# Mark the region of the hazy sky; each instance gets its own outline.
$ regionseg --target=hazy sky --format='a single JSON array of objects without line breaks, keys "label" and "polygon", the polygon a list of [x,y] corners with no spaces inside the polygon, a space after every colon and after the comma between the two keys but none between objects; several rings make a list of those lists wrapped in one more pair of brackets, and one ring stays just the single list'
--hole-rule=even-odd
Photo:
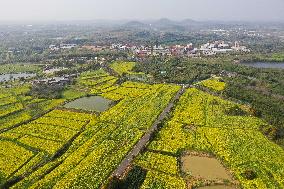
[{"label": "hazy sky", "polygon": [[258,20],[267,21],[271,20],[284,21],[284,0],[0,0],[0,21],[6,21],[15,20],[19,21],[26,20],[83,20],[108,19],[114,20],[125,19],[156,19],[161,18],[182,19],[189,18],[197,20],[236,20],[234,21],[245,20],[251,21]]}]

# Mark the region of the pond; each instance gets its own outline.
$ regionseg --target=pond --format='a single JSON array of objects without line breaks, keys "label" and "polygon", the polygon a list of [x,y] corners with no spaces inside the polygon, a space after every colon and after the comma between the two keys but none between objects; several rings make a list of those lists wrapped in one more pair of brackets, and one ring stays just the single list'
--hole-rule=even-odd
[{"label": "pond", "polygon": [[15,74],[0,74],[0,82],[3,82],[17,79],[21,78],[25,78],[26,80],[26,78],[35,77],[36,75],[37,74],[29,73],[17,73]]},{"label": "pond", "polygon": [[182,171],[191,175],[196,178],[200,178],[208,180],[220,180],[218,179],[225,180],[232,180],[232,179],[229,173],[217,159],[209,157],[196,156],[192,155],[186,155],[181,158],[182,166]]},{"label": "pond", "polygon": [[284,62],[280,63],[274,62],[252,62],[250,63],[242,63],[240,64],[244,65],[257,68],[269,68],[280,69],[284,69]]},{"label": "pond", "polygon": [[110,100],[102,97],[100,96],[93,96],[89,97],[83,97],[75,100],[64,105],[65,108],[79,109],[82,110],[99,112],[103,112],[110,108],[113,101]]}]

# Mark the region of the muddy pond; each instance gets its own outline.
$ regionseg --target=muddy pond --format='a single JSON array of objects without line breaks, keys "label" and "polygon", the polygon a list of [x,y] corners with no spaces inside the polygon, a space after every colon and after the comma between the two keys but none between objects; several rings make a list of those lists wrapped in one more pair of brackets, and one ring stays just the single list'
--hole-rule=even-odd
[{"label": "muddy pond", "polygon": [[232,179],[229,173],[217,159],[209,157],[195,156],[191,155],[187,155],[182,157],[181,162],[182,160],[182,170],[186,173],[188,173],[194,177],[209,180],[232,180]]}]

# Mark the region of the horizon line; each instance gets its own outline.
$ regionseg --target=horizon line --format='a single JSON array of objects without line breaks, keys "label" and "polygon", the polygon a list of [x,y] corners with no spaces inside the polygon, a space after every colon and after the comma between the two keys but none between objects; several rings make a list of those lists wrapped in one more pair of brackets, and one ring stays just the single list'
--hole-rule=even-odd
[{"label": "horizon line", "polygon": [[210,22],[234,23],[238,22],[245,23],[284,23],[284,20],[278,20],[274,19],[268,20],[243,20],[245,19],[239,20],[231,20],[211,19],[196,19],[186,18],[176,19],[164,17],[159,18],[137,19],[124,18],[120,19],[106,19],[102,18],[94,19],[57,19],[59,20],[53,19],[31,20],[28,19],[24,20],[0,20],[0,24],[5,23],[12,23],[10,24],[19,23],[23,24],[34,23],[55,23],[82,22],[127,22],[136,21],[140,22],[157,21],[164,19],[166,19],[170,21],[179,22],[190,20],[197,22],[203,23]]}]

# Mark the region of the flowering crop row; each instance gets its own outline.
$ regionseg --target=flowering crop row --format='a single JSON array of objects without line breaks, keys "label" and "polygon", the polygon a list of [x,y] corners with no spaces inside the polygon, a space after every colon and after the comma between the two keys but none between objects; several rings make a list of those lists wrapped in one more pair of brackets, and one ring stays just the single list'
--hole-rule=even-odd
[{"label": "flowering crop row", "polygon": [[127,81],[128,82],[124,82],[121,86],[128,88],[134,88],[143,89],[147,89],[151,88],[151,85],[146,84],[142,83]]},{"label": "flowering crop row", "polygon": [[[7,106],[3,106],[3,107],[3,111],[1,112],[4,117],[1,117],[0,122],[0,130],[10,128],[16,125],[20,124],[29,120],[36,114],[39,114],[44,112],[42,111],[47,111],[59,105],[64,101],[60,99],[54,100],[34,99],[31,100],[9,105],[7,109],[4,109]],[[41,110],[36,112],[32,110],[34,106]]]},{"label": "flowering crop row", "polygon": [[[67,142],[85,125],[92,119],[92,120],[96,117],[83,113],[79,113],[60,110],[54,110],[54,111],[27,124],[25,124],[0,134],[0,154],[6,155],[5,157],[1,155],[0,161],[5,161],[1,163],[0,170],[0,174],[4,174],[5,177],[12,176],[19,176],[30,170],[34,166],[46,158],[50,157],[54,154]],[[16,170],[21,166],[20,170]],[[15,171],[14,175],[10,175]]]},{"label": "flowering crop row", "polygon": [[[81,113],[73,113],[66,111],[67,116],[64,116],[64,111],[60,111],[62,118],[55,117],[51,117],[59,110],[55,110],[55,113],[52,112],[29,123],[16,128],[11,130],[4,133],[6,136],[9,135],[14,139],[17,139],[18,141],[30,146],[41,150],[46,151],[51,154],[55,153],[60,147],[62,145],[75,135],[84,125],[86,125],[89,120],[88,118],[92,118]],[[81,118],[82,121],[78,121],[73,119],[72,118],[81,116],[80,115],[85,115],[86,118],[86,119]],[[15,138],[11,136],[15,133]]]},{"label": "flowering crop row", "polygon": [[17,99],[13,96],[7,96],[9,97],[1,98],[0,101],[0,106],[6,105],[17,102]]},{"label": "flowering crop row", "polygon": [[125,98],[125,96],[123,96],[123,95],[111,92],[107,92],[100,95],[108,99],[110,99],[116,101],[117,101],[121,100]]},{"label": "flowering crop row", "polygon": [[175,157],[164,155],[158,153],[148,152],[143,153],[145,154],[138,156],[135,162],[135,163],[140,166],[146,169],[150,170],[154,170],[160,172],[166,173],[167,174],[178,175],[178,167],[177,160]]},{"label": "flowering crop row", "polygon": [[163,85],[156,84],[158,85],[151,85],[141,84],[141,86],[139,86],[139,83],[133,82],[126,82],[121,85],[121,87],[118,87],[108,92],[102,94],[102,96],[115,100],[119,100],[128,97],[136,98],[152,94],[153,93],[161,87]]},{"label": "flowering crop row", "polygon": [[117,82],[118,78],[111,76],[103,70],[101,69],[96,71],[90,72],[86,72],[82,73],[79,79],[78,78],[78,82],[77,86],[80,87],[84,86],[88,90],[90,94],[96,94],[108,91],[109,88],[113,87],[116,82]]},{"label": "flowering crop row", "polygon": [[3,178],[7,178],[23,164],[29,160],[33,155],[33,152],[32,152],[28,150],[23,147],[19,146],[14,143],[10,141],[6,141],[0,138],[0,174],[2,178],[0,180],[0,185],[3,183],[1,183]]},{"label": "flowering crop row", "polygon": [[20,176],[24,174],[28,171],[31,171],[34,166],[37,165],[47,157],[47,156],[44,152],[40,152],[35,155],[34,155],[32,159],[25,164],[17,171],[16,172],[13,176],[14,177]]},{"label": "flowering crop row", "polygon": [[13,113],[23,109],[26,104],[29,104],[32,99],[33,98],[29,96],[25,96],[17,95],[17,97],[13,96],[10,96],[6,98],[2,99],[2,104],[0,106],[0,117],[2,117]]},{"label": "flowering crop row", "polygon": [[75,112],[63,110],[54,110],[45,115],[46,118],[59,118],[72,120],[85,122],[93,118],[93,115],[91,115],[87,113]]},{"label": "flowering crop row", "polygon": [[111,64],[110,67],[114,70],[120,75],[125,74],[123,73],[128,73],[133,69],[136,64],[135,62],[115,62]]},{"label": "flowering crop row", "polygon": [[82,121],[75,120],[71,119],[62,118],[54,117],[42,117],[32,122],[32,123],[40,125],[51,125],[52,128],[52,125],[56,127],[61,127],[67,131],[70,130],[79,131],[85,124],[86,126],[86,122]]},{"label": "flowering crop row", "polygon": [[101,93],[105,90],[109,90],[109,88],[113,87],[113,86],[117,81],[119,79],[115,78],[112,78],[112,79],[99,83],[91,89],[91,93],[94,94]]},{"label": "flowering crop row", "polygon": [[85,85],[87,86],[94,87],[102,83],[110,81],[115,79],[115,77],[111,76],[106,76],[102,78],[89,79],[83,80],[79,80],[81,85]]},{"label": "flowering crop row", "polygon": [[39,108],[44,111],[48,111],[62,104],[65,100],[61,99],[52,99],[54,100],[50,100],[42,101],[38,103],[37,104],[38,108]]},{"label": "flowering crop row", "polygon": [[98,78],[110,75],[103,70],[104,69],[100,69],[95,71],[90,71],[84,72],[80,75],[80,79],[85,80],[93,78]]},{"label": "flowering crop row", "polygon": [[12,96],[25,94],[30,90],[30,86],[29,84],[25,84],[23,85],[19,83],[17,83],[12,86],[14,87],[8,88],[1,88],[0,94],[0,98]]},{"label": "flowering crop row", "polygon": [[29,116],[31,115],[25,111],[21,111],[16,113],[15,113],[0,119],[0,130],[2,129],[9,128],[17,124],[19,124],[29,120],[33,117]]},{"label": "flowering crop row", "polygon": [[226,83],[219,80],[221,79],[216,77],[214,78],[209,79],[199,82],[201,83],[197,83],[203,86],[213,90],[216,91],[221,91],[225,89],[226,85]]},{"label": "flowering crop row", "polygon": [[105,82],[103,82],[97,85],[96,88],[96,89],[101,91],[102,90],[106,89],[113,86],[117,81],[119,79],[116,78],[114,78]]},{"label": "flowering crop row", "polygon": [[142,186],[141,185],[141,189],[186,189],[187,187],[185,181],[180,177],[173,176],[159,172],[153,171],[148,171],[145,179]]},{"label": "flowering crop row", "polygon": [[8,115],[12,113],[23,109],[24,108],[22,104],[20,103],[16,103],[14,104],[9,105],[5,106],[1,106],[0,109],[0,117],[2,117]]},{"label": "flowering crop row", "polygon": [[142,96],[148,94],[152,92],[151,88],[149,89],[144,89],[132,88],[120,87],[110,92],[111,93],[115,93],[123,96],[132,97],[134,98]]}]

